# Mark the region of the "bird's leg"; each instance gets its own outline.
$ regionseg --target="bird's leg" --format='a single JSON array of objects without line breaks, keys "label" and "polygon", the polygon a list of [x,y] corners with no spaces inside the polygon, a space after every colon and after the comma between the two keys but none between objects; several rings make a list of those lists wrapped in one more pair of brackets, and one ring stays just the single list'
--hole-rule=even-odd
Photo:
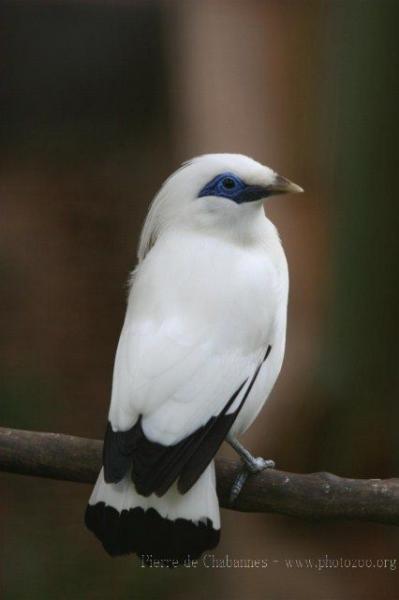
[{"label": "bird's leg", "polygon": [[230,494],[230,502],[232,505],[240,493],[249,475],[259,472],[267,468],[274,468],[275,464],[273,460],[266,460],[261,457],[254,457],[230,432],[227,436],[226,440],[241,458],[244,463],[244,467],[239,472],[235,480],[234,480]]}]

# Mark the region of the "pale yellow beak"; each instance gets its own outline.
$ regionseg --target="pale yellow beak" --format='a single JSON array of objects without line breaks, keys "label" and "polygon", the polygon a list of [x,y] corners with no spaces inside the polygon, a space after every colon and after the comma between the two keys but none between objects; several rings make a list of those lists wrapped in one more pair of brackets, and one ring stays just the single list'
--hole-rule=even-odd
[{"label": "pale yellow beak", "polygon": [[276,174],[274,182],[267,187],[268,191],[269,191],[270,195],[288,193],[301,193],[305,190],[298,185],[292,182],[288,179],[280,175]]}]

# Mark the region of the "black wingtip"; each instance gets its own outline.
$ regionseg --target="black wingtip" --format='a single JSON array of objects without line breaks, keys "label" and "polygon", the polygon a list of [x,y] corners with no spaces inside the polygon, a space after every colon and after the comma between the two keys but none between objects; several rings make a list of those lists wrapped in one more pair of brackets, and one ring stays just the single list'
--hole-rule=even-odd
[{"label": "black wingtip", "polygon": [[197,560],[205,550],[214,548],[219,542],[221,530],[213,528],[211,519],[197,524],[190,520],[179,518],[175,520],[164,518],[153,508],[144,511],[140,506],[120,513],[114,508],[101,502],[94,505],[88,505],[85,514],[85,524],[103,544],[105,550],[112,556],[117,556],[133,553],[138,555],[143,564],[150,564],[154,561],[160,562],[165,566],[177,566],[191,560]]}]

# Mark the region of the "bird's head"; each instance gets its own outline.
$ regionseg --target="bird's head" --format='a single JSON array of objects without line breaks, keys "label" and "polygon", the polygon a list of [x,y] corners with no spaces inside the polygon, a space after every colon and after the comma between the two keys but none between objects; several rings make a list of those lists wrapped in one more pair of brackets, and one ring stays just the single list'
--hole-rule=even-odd
[{"label": "bird's head", "polygon": [[153,201],[143,229],[139,251],[139,258],[142,259],[160,233],[170,227],[187,227],[209,230],[230,231],[236,227],[241,229],[262,214],[262,204],[265,199],[273,195],[294,192],[303,192],[302,188],[276,173],[271,169],[246,156],[238,154],[207,154],[195,158],[187,162],[167,179]]}]

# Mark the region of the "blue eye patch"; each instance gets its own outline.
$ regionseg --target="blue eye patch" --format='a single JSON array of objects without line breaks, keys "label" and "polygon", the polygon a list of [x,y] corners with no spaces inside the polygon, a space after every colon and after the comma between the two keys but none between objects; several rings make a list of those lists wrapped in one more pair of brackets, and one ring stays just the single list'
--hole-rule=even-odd
[{"label": "blue eye patch", "polygon": [[224,172],[215,177],[205,185],[199,193],[198,197],[214,196],[226,198],[231,200],[238,204],[259,200],[267,197],[269,193],[267,186],[251,185],[247,185],[243,180],[233,173],[229,172]]}]

